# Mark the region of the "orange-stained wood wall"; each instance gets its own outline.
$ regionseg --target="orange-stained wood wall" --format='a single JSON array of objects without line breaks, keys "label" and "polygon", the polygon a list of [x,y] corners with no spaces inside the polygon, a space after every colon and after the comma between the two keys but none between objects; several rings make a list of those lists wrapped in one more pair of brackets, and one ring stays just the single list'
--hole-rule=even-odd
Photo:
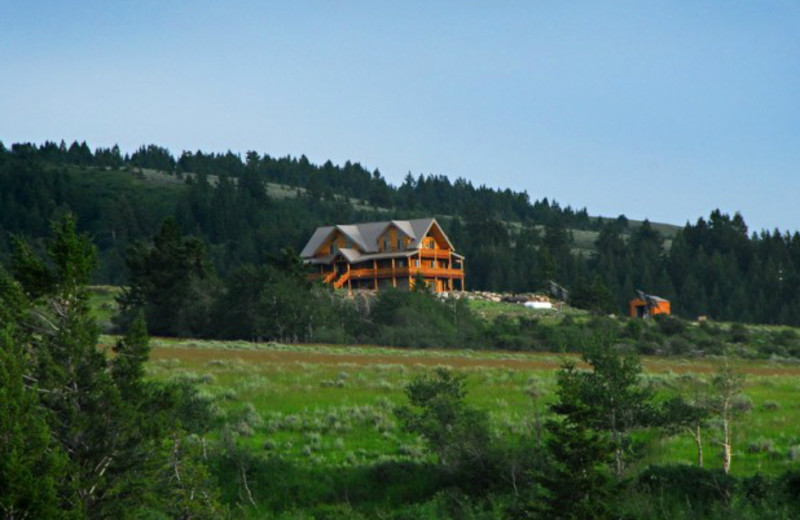
[{"label": "orange-stained wood wall", "polygon": [[[651,316],[661,314],[669,315],[671,312],[670,302],[666,300],[658,300],[655,307],[651,308],[649,314]],[[630,302],[630,317],[639,317],[640,315],[638,311],[639,308],[647,308],[647,303],[638,297]]]}]

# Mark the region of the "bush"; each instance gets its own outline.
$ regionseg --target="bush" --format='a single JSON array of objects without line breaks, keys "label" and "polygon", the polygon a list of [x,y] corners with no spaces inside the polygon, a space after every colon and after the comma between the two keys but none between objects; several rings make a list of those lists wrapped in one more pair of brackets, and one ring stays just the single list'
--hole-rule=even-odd
[{"label": "bush", "polygon": [[747,453],[774,453],[775,449],[774,446],[774,442],[770,439],[761,437],[756,440],[749,443],[747,449]]},{"label": "bush", "polygon": [[686,322],[675,316],[659,314],[655,316],[655,320],[661,333],[668,336],[672,336],[684,333],[686,329]]},{"label": "bush", "polygon": [[787,452],[787,457],[792,461],[800,461],[800,445],[795,444],[797,445],[790,446]]},{"label": "bush", "polygon": [[735,492],[737,481],[734,477],[727,475],[722,470],[710,470],[691,466],[675,465],[673,466],[651,466],[641,473],[637,482],[638,487],[645,490],[649,495],[663,497],[670,501],[681,502],[686,504],[702,518],[701,512],[711,510],[716,504],[723,503]]},{"label": "bush", "polygon": [[747,343],[750,338],[750,333],[747,327],[740,323],[733,323],[728,332],[729,336],[729,340],[733,343]]},{"label": "bush", "polygon": [[731,405],[734,411],[741,413],[752,412],[753,406],[752,400],[745,394],[741,394],[734,397],[731,402]]},{"label": "bush", "polygon": [[634,340],[639,339],[645,326],[643,320],[637,318],[635,319],[629,319],[623,329],[622,333],[623,337],[626,337]]},{"label": "bush", "polygon": [[678,336],[671,339],[668,344],[670,349],[671,354],[676,355],[685,355],[692,350],[692,344],[687,340],[684,337]]}]

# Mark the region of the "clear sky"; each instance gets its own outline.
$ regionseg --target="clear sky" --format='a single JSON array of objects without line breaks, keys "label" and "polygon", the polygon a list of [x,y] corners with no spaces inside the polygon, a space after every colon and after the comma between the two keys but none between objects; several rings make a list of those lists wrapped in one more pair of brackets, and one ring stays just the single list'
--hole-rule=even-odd
[{"label": "clear sky", "polygon": [[474,183],[526,191],[534,198],[549,197],[596,214],[683,224],[716,209],[742,212],[751,229],[800,230],[800,1],[769,0],[585,2],[495,1],[117,1],[6,0],[0,3],[0,141],[86,140],[91,147],[119,145],[127,152],[149,142],[165,146],[177,155],[184,150],[259,152],[277,156],[306,154],[313,163],[357,161],[399,184],[407,172],[465,177]]}]

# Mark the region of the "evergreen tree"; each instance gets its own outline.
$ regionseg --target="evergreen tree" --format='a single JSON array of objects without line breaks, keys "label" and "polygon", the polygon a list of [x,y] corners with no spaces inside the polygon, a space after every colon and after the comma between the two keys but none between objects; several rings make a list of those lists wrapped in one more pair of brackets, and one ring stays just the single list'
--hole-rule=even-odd
[{"label": "evergreen tree", "polygon": [[[98,346],[99,332],[90,315],[86,287],[94,263],[94,249],[87,236],[78,234],[74,217],[68,215],[52,225],[53,237],[48,241],[46,258],[38,258],[29,247],[16,254],[13,268],[20,290],[15,292],[7,277],[1,276],[3,301],[8,302],[10,294],[28,312],[11,316],[0,337],[3,344],[3,365],[8,368],[12,394],[19,406],[33,406],[20,399],[18,364],[27,355],[23,380],[35,384],[37,407],[25,416],[32,436],[28,454],[24,450],[9,460],[33,456],[47,445],[51,458],[41,460],[42,481],[29,489],[43,497],[50,497],[53,472],[58,470],[59,453],[64,457],[63,477],[56,487],[59,511],[92,518],[121,517],[147,506],[163,508],[164,490],[156,488],[154,468],[165,454],[161,441],[174,429],[170,425],[175,405],[172,391],[143,380],[143,366],[149,351],[143,320],[137,319],[130,331],[114,348],[117,355],[112,362]],[[19,347],[13,327],[18,327],[28,349],[24,353]],[[44,273],[45,285],[36,281],[35,273]],[[13,471],[24,480],[24,472],[17,468]],[[49,443],[45,444],[45,432],[49,433]],[[40,417],[47,426],[37,423]]]},{"label": "evergreen tree", "polygon": [[26,350],[30,340],[18,326],[26,312],[24,296],[19,286],[0,265],[0,441],[0,516],[7,518],[68,518],[72,516],[69,502],[62,502],[63,496],[58,496],[59,484],[68,474],[66,455],[52,439],[47,423],[45,410],[39,406],[37,391],[38,385],[28,377],[26,382],[28,354]]},{"label": "evergreen tree", "polygon": [[123,310],[121,324],[127,324],[139,310],[143,308],[149,328],[156,334],[169,335],[202,335],[209,320],[209,311],[216,289],[215,281],[207,262],[203,243],[197,239],[184,237],[175,219],[166,219],[151,244],[137,243],[128,251],[129,286],[119,299]]},{"label": "evergreen tree", "polygon": [[573,363],[566,363],[558,375],[556,392],[558,400],[550,409],[559,417],[548,420],[546,428],[550,435],[546,443],[549,463],[542,478],[543,496],[535,496],[530,508],[542,517],[568,520],[611,518],[613,489],[611,476],[608,470],[614,448],[607,435],[593,427],[598,411],[586,402],[584,384]]}]

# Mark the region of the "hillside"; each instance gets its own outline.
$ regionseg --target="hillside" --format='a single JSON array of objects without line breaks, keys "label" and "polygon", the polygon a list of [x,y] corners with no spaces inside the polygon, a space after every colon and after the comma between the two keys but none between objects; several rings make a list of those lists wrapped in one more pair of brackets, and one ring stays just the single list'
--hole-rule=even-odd
[{"label": "hillside", "polygon": [[673,312],[691,319],[703,314],[717,319],[761,323],[800,324],[800,235],[776,232],[750,235],[742,216],[711,211],[710,217],[684,227],[590,216],[586,209],[576,210],[545,198],[533,201],[527,193],[473,186],[469,181],[438,176],[408,176],[400,186],[390,186],[378,171],[369,172],[357,163],[313,165],[304,156],[277,158],[250,152],[245,155],[183,152],[177,159],[166,149],[151,144],[123,157],[116,148],[91,150],[85,143],[0,146],[0,258],[10,252],[10,234],[44,237],[51,219],[67,210],[77,214],[80,229],[90,233],[99,250],[99,264],[93,282],[119,285],[127,283],[126,253],[133,243],[150,241],[166,218],[174,218],[184,233],[200,238],[213,275],[223,280],[240,266],[262,264],[287,249],[299,251],[317,225],[436,216],[460,253],[467,257],[467,286],[474,289],[525,292],[545,289],[551,279],[570,289],[576,305],[600,312],[622,313],[637,288],[673,301]]},{"label": "hillside", "polygon": [[[197,173],[185,172],[179,177],[164,171],[140,168],[127,173],[143,176],[145,181],[158,185],[170,185],[177,186],[184,185],[187,179],[197,179]],[[568,231],[572,238],[572,249],[575,253],[590,257],[596,250],[595,244],[599,236],[599,230],[567,227]],[[277,200],[286,199],[308,199],[308,191],[305,187],[271,182],[265,182],[265,191],[269,197]],[[333,192],[333,197],[338,197],[345,200],[357,211],[375,211],[386,214],[386,218],[395,218],[392,208],[371,205],[368,201]],[[672,239],[681,230],[680,226],[664,223],[650,222],[651,227],[662,235],[665,240],[665,249],[669,249]],[[636,220],[628,220],[628,227],[622,235],[629,238],[631,232],[641,226],[644,222]],[[523,223],[518,220],[504,220],[503,222],[511,231],[523,228]],[[615,220],[606,217],[590,216],[590,222],[611,222]],[[216,186],[219,181],[219,176],[211,175],[206,177],[211,186]],[[454,215],[436,213],[437,218],[445,220],[454,219]],[[542,224],[532,226],[542,234],[546,227]]]}]

